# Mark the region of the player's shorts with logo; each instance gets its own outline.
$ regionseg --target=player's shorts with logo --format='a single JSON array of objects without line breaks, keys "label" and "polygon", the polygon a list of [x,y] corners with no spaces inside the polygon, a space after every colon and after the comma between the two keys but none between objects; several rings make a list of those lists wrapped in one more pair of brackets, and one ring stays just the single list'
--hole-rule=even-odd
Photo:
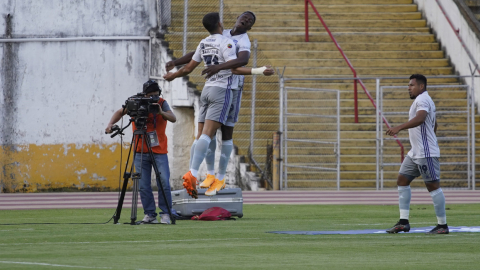
[{"label": "player's shorts with logo", "polygon": [[440,181],[440,166],[439,162],[438,157],[416,158],[412,158],[407,155],[402,163],[399,173],[404,176],[411,181],[415,178],[421,175],[424,181],[427,182]]},{"label": "player's shorts with logo", "polygon": [[227,120],[227,118],[232,101],[232,91],[229,86],[226,88],[214,86],[205,86],[202,91],[200,99],[200,111],[199,115],[198,122],[204,123],[206,119],[222,123],[223,125]]}]

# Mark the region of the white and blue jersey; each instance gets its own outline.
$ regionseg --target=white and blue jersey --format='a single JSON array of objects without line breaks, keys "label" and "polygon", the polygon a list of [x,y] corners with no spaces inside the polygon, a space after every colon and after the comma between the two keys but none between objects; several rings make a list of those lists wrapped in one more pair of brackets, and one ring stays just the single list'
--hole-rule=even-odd
[{"label": "white and blue jersey", "polygon": [[408,130],[410,143],[412,148],[407,154],[412,158],[425,158],[440,157],[440,150],[438,145],[437,138],[434,131],[436,119],[436,106],[426,90],[422,94],[418,95],[411,106],[409,113],[409,120],[415,117],[418,111],[422,110],[427,112],[427,116],[423,124]]},{"label": "white and blue jersey", "polygon": [[[223,31],[223,36],[224,36],[230,39],[235,43],[236,47],[236,54],[238,58],[238,52],[246,51],[250,53],[251,51],[251,43],[247,34],[248,33],[244,33],[239,35],[232,36],[231,33],[231,29],[227,29]],[[235,90],[240,90],[243,88],[244,76],[242,75],[237,75],[233,74],[232,89]]]},{"label": "white and blue jersey", "polygon": [[[237,58],[236,55],[236,46],[234,42],[230,39],[219,34],[213,34],[202,40],[197,47],[192,59],[197,62],[204,62],[206,66],[221,64]],[[226,70],[222,70],[205,81],[205,86],[213,86],[226,88],[231,86],[232,80],[228,78],[232,77],[232,73],[230,69]]]}]

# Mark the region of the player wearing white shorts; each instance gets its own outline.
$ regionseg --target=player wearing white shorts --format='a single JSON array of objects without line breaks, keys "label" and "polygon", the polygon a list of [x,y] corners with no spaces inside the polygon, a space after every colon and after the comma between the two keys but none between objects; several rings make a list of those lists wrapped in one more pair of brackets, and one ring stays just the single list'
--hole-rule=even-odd
[{"label": "player wearing white shorts", "polygon": [[[192,197],[198,198],[196,189],[198,169],[206,154],[210,143],[215,134],[217,129],[221,127],[226,122],[232,98],[231,85],[232,87],[232,72],[236,74],[251,74],[251,69],[247,68],[224,69],[207,79],[201,95],[201,107],[199,119],[198,121],[202,123],[201,135],[196,143],[189,172],[183,176],[184,182],[183,184],[187,191]],[[203,24],[211,35],[201,41],[192,57],[192,60],[183,68],[174,73],[169,73],[164,76],[166,80],[170,81],[178,77],[186,76],[190,73],[203,61],[207,67],[211,65],[219,65],[236,59],[236,47],[234,42],[229,38],[222,36],[223,31],[223,27],[218,13],[209,13],[203,17]],[[221,181],[215,181],[205,193],[207,195],[215,195],[215,193],[225,187],[225,180]]]},{"label": "player wearing white shorts", "polygon": [[409,111],[409,121],[405,123],[387,130],[386,134],[391,136],[395,135],[402,130],[408,129],[411,148],[407,155],[402,163],[397,180],[399,199],[400,220],[391,228],[386,232],[390,233],[407,232],[410,230],[409,219],[409,214],[411,195],[410,183],[417,177],[421,175],[432,198],[438,223],[438,225],[426,234],[449,234],[449,229],[446,221],[445,198],[442,190],[440,187],[440,166],[439,162],[440,152],[436,136],[437,125],[436,118],[436,108],[434,103],[427,91],[427,80],[424,75],[415,74],[410,77],[410,81],[408,87],[409,94],[411,99],[415,99]]},{"label": "player wearing white shorts", "polygon": [[[209,188],[215,181],[215,179],[222,181],[225,176],[228,163],[233,147],[233,131],[235,124],[238,120],[238,115],[240,110],[242,93],[244,80],[244,76],[234,74],[232,84],[232,103],[229,110],[226,123],[221,126],[222,136],[221,155],[216,178],[214,169],[215,165],[216,137],[212,138],[205,160],[207,165],[207,178],[200,185],[201,188]],[[228,29],[223,31],[223,35],[233,40],[236,46],[237,59],[222,64],[209,66],[201,73],[207,77],[213,76],[222,70],[244,66],[249,62],[251,44],[247,32],[252,27],[256,20],[254,13],[250,11],[246,11],[238,17],[233,29]],[[192,59],[193,53],[190,53],[176,60],[166,63],[166,69],[169,70],[176,66],[188,63]],[[196,139],[193,143],[191,149],[191,159],[190,164],[192,164],[196,144],[202,133],[203,127],[203,122],[199,119],[198,131]],[[254,73],[269,76],[274,74],[274,69],[263,67],[251,70]]]}]

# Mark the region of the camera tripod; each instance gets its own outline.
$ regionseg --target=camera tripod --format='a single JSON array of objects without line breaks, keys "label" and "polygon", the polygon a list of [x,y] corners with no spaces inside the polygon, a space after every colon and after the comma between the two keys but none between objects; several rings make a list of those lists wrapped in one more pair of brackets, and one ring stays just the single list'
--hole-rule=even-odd
[{"label": "camera tripod", "polygon": [[[172,213],[169,202],[168,203],[163,185],[160,179],[160,173],[158,168],[152,151],[151,144],[146,131],[146,124],[142,125],[135,125],[136,129],[134,130],[127,159],[123,176],[124,180],[116,211],[113,217],[114,221],[114,224],[117,224],[120,217],[129,178],[132,178],[133,184],[132,205],[131,210],[130,225],[139,225],[136,221],[137,217],[137,210],[139,186],[139,182],[141,178],[141,168],[139,172],[133,172],[137,147],[139,140],[142,146],[141,153],[143,154],[143,143],[145,140],[147,147],[148,153],[152,162],[157,182],[161,191],[166,205],[167,205],[168,211],[172,224],[175,224],[175,218]],[[112,138],[119,134],[124,135],[122,132],[135,120],[131,119],[128,125],[121,129],[117,126],[112,127],[112,129],[117,131],[111,135]],[[133,160],[131,166],[130,171],[127,171],[132,148],[133,148]],[[143,156],[142,154],[141,157],[140,164],[143,164]]]}]

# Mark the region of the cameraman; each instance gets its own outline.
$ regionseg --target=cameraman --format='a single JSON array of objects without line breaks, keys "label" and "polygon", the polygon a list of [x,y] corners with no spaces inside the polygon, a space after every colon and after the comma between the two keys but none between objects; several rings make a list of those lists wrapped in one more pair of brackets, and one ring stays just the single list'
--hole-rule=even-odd
[{"label": "cameraman", "polygon": [[[135,137],[136,145],[136,153],[134,162],[136,171],[139,172],[141,167],[140,194],[145,216],[141,223],[144,224],[156,224],[158,223],[154,197],[151,186],[151,178],[152,162],[156,162],[158,168],[160,173],[160,181],[163,181],[161,186],[157,179],[158,195],[158,205],[162,212],[160,214],[160,223],[165,224],[171,224],[171,220],[168,211],[168,206],[173,212],[172,205],[171,190],[169,181],[170,173],[167,152],[167,137],[165,132],[167,121],[176,122],[176,117],[165,100],[159,97],[161,93],[161,89],[156,81],[150,80],[143,84],[143,94],[148,98],[159,98],[158,103],[150,105],[158,106],[156,115],[152,114],[149,109],[146,125],[147,136],[143,142],[143,147],[141,144],[140,136]],[[112,126],[122,118],[125,114],[129,113],[125,107],[116,111],[113,115],[105,130],[106,133],[112,133]],[[151,160],[145,140],[147,138],[151,140],[152,151],[154,156],[154,161]],[[162,186],[169,206],[165,205],[165,200],[161,191]],[[135,123],[132,123],[133,129],[135,131]]]}]

